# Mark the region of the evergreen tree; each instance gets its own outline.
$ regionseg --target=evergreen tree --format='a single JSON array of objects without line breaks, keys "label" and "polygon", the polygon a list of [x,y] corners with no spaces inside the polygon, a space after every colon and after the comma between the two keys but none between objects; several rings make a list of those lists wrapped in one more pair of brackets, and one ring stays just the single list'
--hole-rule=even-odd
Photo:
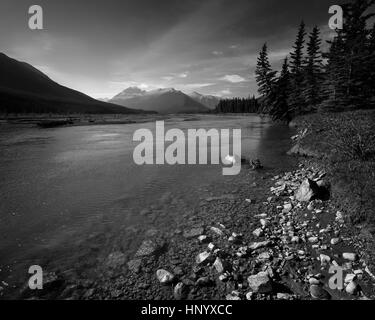
[{"label": "evergreen tree", "polygon": [[306,34],[304,21],[302,21],[300,25],[295,43],[293,47],[293,52],[290,54],[291,58],[290,64],[291,74],[291,79],[292,89],[289,96],[289,104],[295,115],[305,112],[305,101],[303,97],[303,85],[304,81],[303,64],[304,57],[303,52],[305,42],[305,38]]},{"label": "evergreen tree", "polygon": [[288,122],[292,119],[292,114],[288,102],[288,98],[290,91],[290,75],[288,62],[288,58],[285,58],[280,75],[277,80],[272,93],[272,103],[270,113],[271,117],[275,120],[284,120]]},{"label": "evergreen tree", "polygon": [[304,84],[303,82],[304,97],[307,107],[307,111],[314,111],[317,109],[317,105],[321,102],[321,86],[323,78],[323,64],[322,53],[320,49],[321,45],[320,33],[319,28],[315,26],[309,37],[309,41],[307,45],[307,56],[305,60],[304,73]]},{"label": "evergreen tree", "polygon": [[375,106],[375,54],[375,22],[371,31],[369,39],[368,48],[369,56],[368,54],[369,64],[369,70],[368,68],[369,73],[369,77],[368,82],[370,85],[370,93],[369,91],[370,99],[370,106],[374,108]]},{"label": "evergreen tree", "polygon": [[328,52],[323,56],[329,61],[325,69],[325,79],[322,88],[322,96],[323,100],[319,107],[319,111],[342,111],[348,104],[348,100],[346,94],[346,89],[345,85],[347,76],[345,62],[345,44],[340,31],[337,36],[332,41],[328,41],[330,48]]},{"label": "evergreen tree", "polygon": [[263,109],[267,109],[269,102],[269,96],[272,90],[273,86],[275,82],[275,77],[277,72],[272,70],[271,65],[269,61],[268,54],[267,44],[264,44],[257,60],[257,64],[255,73],[256,75],[256,79],[258,86],[258,91],[263,98]]},{"label": "evergreen tree", "polygon": [[371,76],[371,62],[369,48],[368,44],[371,37],[371,30],[367,29],[367,21],[375,15],[372,13],[367,13],[369,8],[374,4],[375,0],[356,0],[344,5],[343,8],[345,13],[344,18],[344,29],[340,32],[343,40],[343,46],[342,50],[344,61],[343,59],[342,71],[345,76],[341,78],[342,82],[339,85],[345,89],[346,104],[352,108],[366,107],[371,99],[371,93],[373,84],[369,83],[369,79]]}]

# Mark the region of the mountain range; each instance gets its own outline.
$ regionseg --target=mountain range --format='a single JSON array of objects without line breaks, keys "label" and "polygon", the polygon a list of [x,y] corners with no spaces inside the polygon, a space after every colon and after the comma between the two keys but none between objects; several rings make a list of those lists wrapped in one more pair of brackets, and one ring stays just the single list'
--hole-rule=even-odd
[{"label": "mountain range", "polygon": [[116,113],[124,114],[131,113],[139,113],[140,111],[109,103],[102,102],[94,99],[82,93],[58,84],[52,80],[46,75],[29,64],[15,60],[0,52],[0,112],[7,113],[89,113],[93,114]]},{"label": "mountain range", "polygon": [[217,97],[211,96],[205,96],[195,92],[191,95],[188,95],[180,91],[173,88],[166,88],[147,91],[141,89],[137,87],[129,87],[118,94],[108,101],[112,103],[126,106],[131,108],[140,109],[148,111],[154,111],[160,113],[197,113],[208,112],[216,107],[219,100]]},{"label": "mountain range", "polygon": [[41,71],[27,63],[18,61],[0,52],[0,113],[84,113],[97,114],[116,113],[120,114],[148,112],[166,113],[204,113],[214,109],[219,102],[219,98],[212,96],[206,96],[195,92],[189,95],[173,88],[159,89],[148,91],[143,90],[137,87],[129,87],[110,99],[103,99],[97,100],[80,92],[61,85],[51,79]]}]

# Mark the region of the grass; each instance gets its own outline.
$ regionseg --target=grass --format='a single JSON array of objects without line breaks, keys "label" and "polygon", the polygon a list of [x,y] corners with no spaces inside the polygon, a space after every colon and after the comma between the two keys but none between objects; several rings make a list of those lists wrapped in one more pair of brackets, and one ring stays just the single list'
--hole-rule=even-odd
[{"label": "grass", "polygon": [[329,175],[332,188],[332,199],[347,215],[352,224],[365,223],[375,228],[375,110],[368,110],[364,111],[354,111],[339,113],[316,114],[304,116],[296,119],[297,125],[302,128],[308,128],[307,134],[301,141],[302,146],[310,148],[321,155],[320,165],[324,166]]}]

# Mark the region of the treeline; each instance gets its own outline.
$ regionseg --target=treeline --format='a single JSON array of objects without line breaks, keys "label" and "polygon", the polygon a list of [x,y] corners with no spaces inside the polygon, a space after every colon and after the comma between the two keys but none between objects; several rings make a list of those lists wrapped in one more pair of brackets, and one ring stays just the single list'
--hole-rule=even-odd
[{"label": "treeline", "polygon": [[257,99],[256,99],[254,95],[252,98],[242,98],[222,99],[220,100],[215,110],[215,112],[222,113],[257,113],[259,110],[259,104]]},{"label": "treeline", "polygon": [[262,48],[257,61],[256,78],[262,103],[261,109],[266,111],[274,118],[288,121],[297,115],[313,112],[338,111],[375,107],[375,24],[369,27],[369,21],[375,14],[370,12],[370,8],[374,5],[375,0],[355,0],[342,6],[344,13],[343,29],[335,31],[335,35],[332,40],[328,41],[329,47],[328,52],[321,52],[322,41],[319,28],[315,26],[307,36],[306,28],[304,22],[301,23],[290,55],[285,58],[281,71],[273,70],[269,61],[267,43]]}]

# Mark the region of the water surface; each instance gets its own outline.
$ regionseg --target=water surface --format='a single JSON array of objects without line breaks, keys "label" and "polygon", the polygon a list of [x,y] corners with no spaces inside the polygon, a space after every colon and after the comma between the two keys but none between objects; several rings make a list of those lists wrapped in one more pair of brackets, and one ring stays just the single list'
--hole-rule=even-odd
[{"label": "water surface", "polygon": [[[27,268],[33,264],[40,264],[50,269],[69,270],[80,276],[93,276],[92,272],[105,256],[115,248],[131,255],[144,237],[144,233],[151,228],[164,229],[173,228],[174,222],[185,215],[192,214],[202,199],[212,195],[212,186],[222,186],[225,193],[225,180],[234,178],[222,176],[222,167],[218,165],[168,165],[136,166],[133,161],[133,150],[136,145],[132,140],[133,132],[141,127],[154,131],[155,122],[137,124],[84,126],[47,129],[40,129],[35,127],[0,125],[0,279],[12,283],[27,275]],[[166,121],[167,128],[179,128],[185,131],[191,128],[242,129],[242,153],[253,158],[260,158],[266,168],[285,167],[289,164],[285,152],[290,142],[291,133],[286,126],[272,125],[267,119],[256,116],[224,116],[204,115],[187,122],[177,116]]]}]

